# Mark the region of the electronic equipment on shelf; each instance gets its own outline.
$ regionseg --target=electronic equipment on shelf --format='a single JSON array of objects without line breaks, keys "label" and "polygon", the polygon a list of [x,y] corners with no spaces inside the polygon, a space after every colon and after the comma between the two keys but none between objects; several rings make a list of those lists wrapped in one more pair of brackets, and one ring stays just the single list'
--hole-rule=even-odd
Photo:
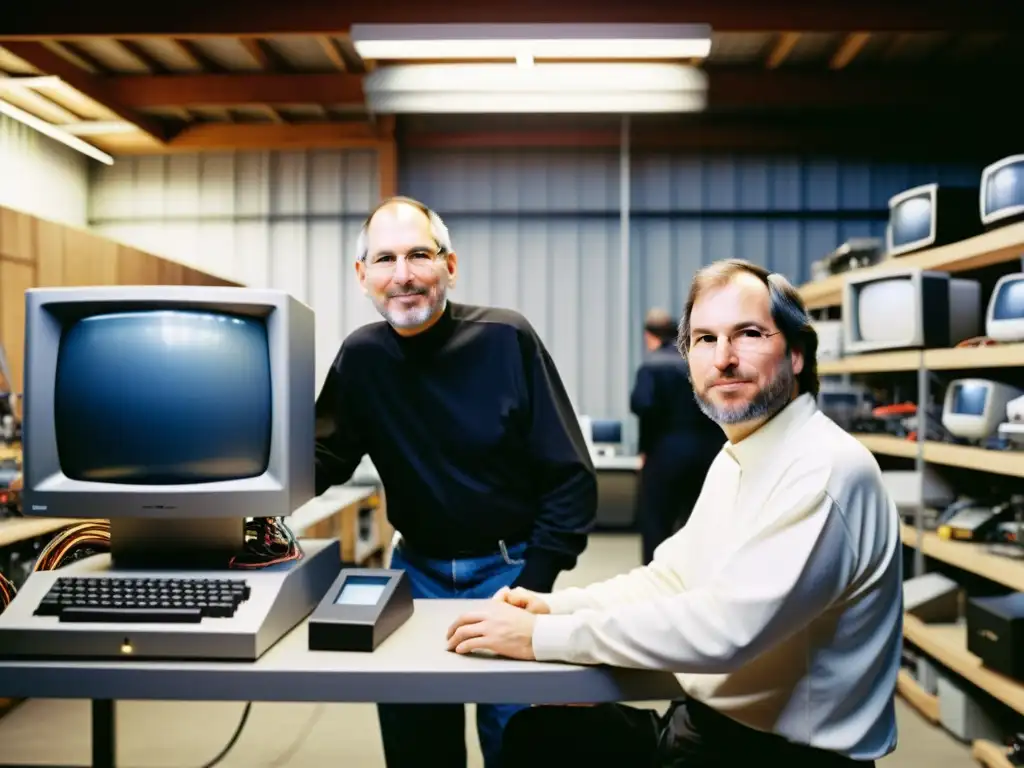
[{"label": "electronic equipment on shelf", "polygon": [[994,286],[986,311],[985,322],[985,335],[997,342],[1009,343],[1024,342],[1024,273],[1018,272],[1001,276]]},{"label": "electronic equipment on shelf", "polygon": [[817,361],[824,362],[838,360],[843,357],[843,323],[839,320],[817,320],[810,322],[818,337]]},{"label": "electronic equipment on shelf", "polygon": [[1018,507],[1014,502],[1005,502],[997,505],[975,504],[955,505],[940,517],[937,532],[941,538],[975,542],[988,541],[996,532],[999,524],[1013,519]]},{"label": "electronic equipment on shelf", "polygon": [[875,265],[879,263],[886,258],[884,242],[878,238],[852,238],[845,242],[833,251],[811,265],[813,279],[818,280],[857,269]]},{"label": "electronic equipment on shelf", "polygon": [[310,617],[308,625],[308,646],[310,650],[325,651],[372,651],[411,617],[414,611],[411,583],[404,571],[388,569],[363,569],[353,568],[343,570]]},{"label": "electronic equipment on shelf", "polygon": [[945,393],[942,416],[942,424],[953,436],[964,440],[983,441],[996,435],[1008,412],[1009,403],[1024,396],[1024,391],[1016,387],[983,378],[966,378],[950,381]]},{"label": "electronic equipment on shelf", "polygon": [[907,189],[889,199],[889,219],[886,229],[886,251],[889,257],[901,256],[921,250],[953,243],[981,233],[983,229],[978,205],[979,187],[962,187],[931,183]]},{"label": "electronic equipment on shelf", "polygon": [[1024,155],[1019,154],[1002,158],[983,169],[981,176],[980,205],[980,218],[986,229],[996,228],[1024,218]]},{"label": "electronic equipment on shelf", "polygon": [[981,286],[978,280],[951,277],[948,273],[924,270],[914,267],[888,267],[883,271],[854,272],[844,278],[841,301],[841,320],[843,324],[843,352],[847,355],[900,349],[949,348],[964,340],[980,335],[982,321]]}]

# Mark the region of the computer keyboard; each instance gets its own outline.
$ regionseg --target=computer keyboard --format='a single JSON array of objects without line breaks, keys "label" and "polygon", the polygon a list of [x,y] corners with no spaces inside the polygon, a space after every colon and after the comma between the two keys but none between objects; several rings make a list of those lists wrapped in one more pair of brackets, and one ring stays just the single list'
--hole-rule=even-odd
[{"label": "computer keyboard", "polygon": [[101,622],[196,623],[205,618],[228,618],[234,616],[239,605],[250,597],[251,590],[246,580],[234,578],[189,578],[59,577],[33,613],[43,616],[57,616],[63,622]]}]

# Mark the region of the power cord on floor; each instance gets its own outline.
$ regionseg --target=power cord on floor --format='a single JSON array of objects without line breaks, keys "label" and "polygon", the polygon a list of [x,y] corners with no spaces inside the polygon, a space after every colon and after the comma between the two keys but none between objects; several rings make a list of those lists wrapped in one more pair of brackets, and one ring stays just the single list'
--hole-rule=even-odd
[{"label": "power cord on floor", "polygon": [[222,761],[234,746],[238,740],[250,715],[252,706],[252,702],[246,702],[242,715],[234,733],[224,748],[213,759],[202,766],[202,768],[212,768]]},{"label": "power cord on floor", "polygon": [[[268,765],[268,768],[279,768],[287,763],[302,746],[323,714],[325,708],[323,703],[319,703],[316,708],[296,737],[286,749]],[[212,768],[221,762],[235,745],[240,737],[251,712],[252,702],[247,702],[234,733],[226,745],[213,759],[202,766],[202,768]]]}]

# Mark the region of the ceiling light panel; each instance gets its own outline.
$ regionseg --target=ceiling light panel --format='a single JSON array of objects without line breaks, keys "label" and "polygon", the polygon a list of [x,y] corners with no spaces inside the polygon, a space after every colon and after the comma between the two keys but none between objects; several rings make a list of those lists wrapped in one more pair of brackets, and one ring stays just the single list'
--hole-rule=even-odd
[{"label": "ceiling light panel", "polygon": [[708,25],[608,24],[354,24],[349,35],[355,49],[363,59],[381,60],[514,58],[527,54],[536,59],[647,59],[706,58],[711,50],[711,29]]}]

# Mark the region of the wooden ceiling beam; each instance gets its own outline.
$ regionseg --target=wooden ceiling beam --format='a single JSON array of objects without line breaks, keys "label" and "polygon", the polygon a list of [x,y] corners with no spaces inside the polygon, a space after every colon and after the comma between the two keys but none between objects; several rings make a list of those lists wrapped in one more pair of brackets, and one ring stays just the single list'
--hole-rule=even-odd
[{"label": "wooden ceiling beam", "polygon": [[10,42],[3,45],[11,53],[34,66],[45,74],[57,76],[68,85],[112,112],[119,118],[135,125],[144,133],[160,143],[169,137],[169,131],[160,121],[140,113],[134,109],[120,102],[112,92],[107,81],[90,74],[40,43],[30,42]]},{"label": "wooden ceiling beam", "polygon": [[[919,74],[895,73],[891,70],[861,69],[854,71],[811,71],[795,68],[772,70],[744,67],[709,69],[709,109],[716,110],[836,109],[932,106],[939,99],[948,99],[952,72],[934,68]],[[180,106],[234,106],[268,104],[364,104],[362,80],[359,75],[341,72],[321,74],[228,74],[115,77],[103,81],[107,90],[119,103],[134,109]],[[957,71],[956,80],[976,83],[977,87],[957,94],[961,103],[981,104],[992,97],[995,86],[991,77],[972,77],[970,72]]]},{"label": "wooden ceiling beam", "polygon": [[387,3],[351,2],[325,4],[317,0],[292,0],[286,4],[271,0],[178,0],[176,4],[92,7],[83,14],[79,0],[51,0],[45,3],[19,3],[4,11],[0,39],[35,39],[87,36],[112,37],[174,36],[180,38],[209,36],[268,37],[283,34],[338,35],[355,23],[420,22],[539,23],[548,22],[571,23],[599,22],[620,23],[707,23],[717,31],[761,31],[785,29],[811,32],[898,31],[996,31],[1019,27],[1024,18],[1024,5],[1014,0],[973,0],[969,5],[953,0],[864,0],[854,3],[809,3],[802,0],[769,3],[762,0],[690,0],[685,3],[665,3],[660,0],[566,0],[560,4],[545,0],[520,0],[514,3],[483,3],[478,0],[450,0],[440,6],[416,0],[391,0]]},{"label": "wooden ceiling beam", "polygon": [[799,41],[801,33],[797,32],[782,32],[779,37],[768,56],[765,66],[769,69],[774,69],[782,65],[788,57]]},{"label": "wooden ceiling beam", "polygon": [[[918,159],[936,162],[959,160],[990,162],[1019,146],[1018,139],[1008,127],[994,132],[955,113],[916,115],[904,112],[879,117],[868,115],[861,120],[839,119],[810,121],[794,119],[715,119],[707,115],[672,122],[660,121],[653,124],[635,124],[631,131],[631,148],[637,151],[733,152],[819,154],[845,157]],[[607,128],[503,131],[475,130],[408,130],[401,133],[401,149],[459,150],[509,148],[583,148],[616,150],[622,141],[619,131]],[[948,140],[948,130],[956,130],[957,141]]]},{"label": "wooden ceiling beam", "polygon": [[180,105],[202,105],[235,106],[250,104],[281,104],[328,103],[332,104],[363,103],[362,77],[346,73],[306,74],[268,74],[224,74],[157,76],[130,76],[108,79],[108,85],[113,93],[126,104],[138,109]]},{"label": "wooden ceiling beam", "polygon": [[393,138],[385,127],[362,122],[328,123],[284,124],[272,123],[250,124],[195,124],[184,129],[158,149],[143,144],[118,150],[122,154],[159,154],[184,152],[317,149],[325,148],[376,149],[384,146],[393,147]]}]

